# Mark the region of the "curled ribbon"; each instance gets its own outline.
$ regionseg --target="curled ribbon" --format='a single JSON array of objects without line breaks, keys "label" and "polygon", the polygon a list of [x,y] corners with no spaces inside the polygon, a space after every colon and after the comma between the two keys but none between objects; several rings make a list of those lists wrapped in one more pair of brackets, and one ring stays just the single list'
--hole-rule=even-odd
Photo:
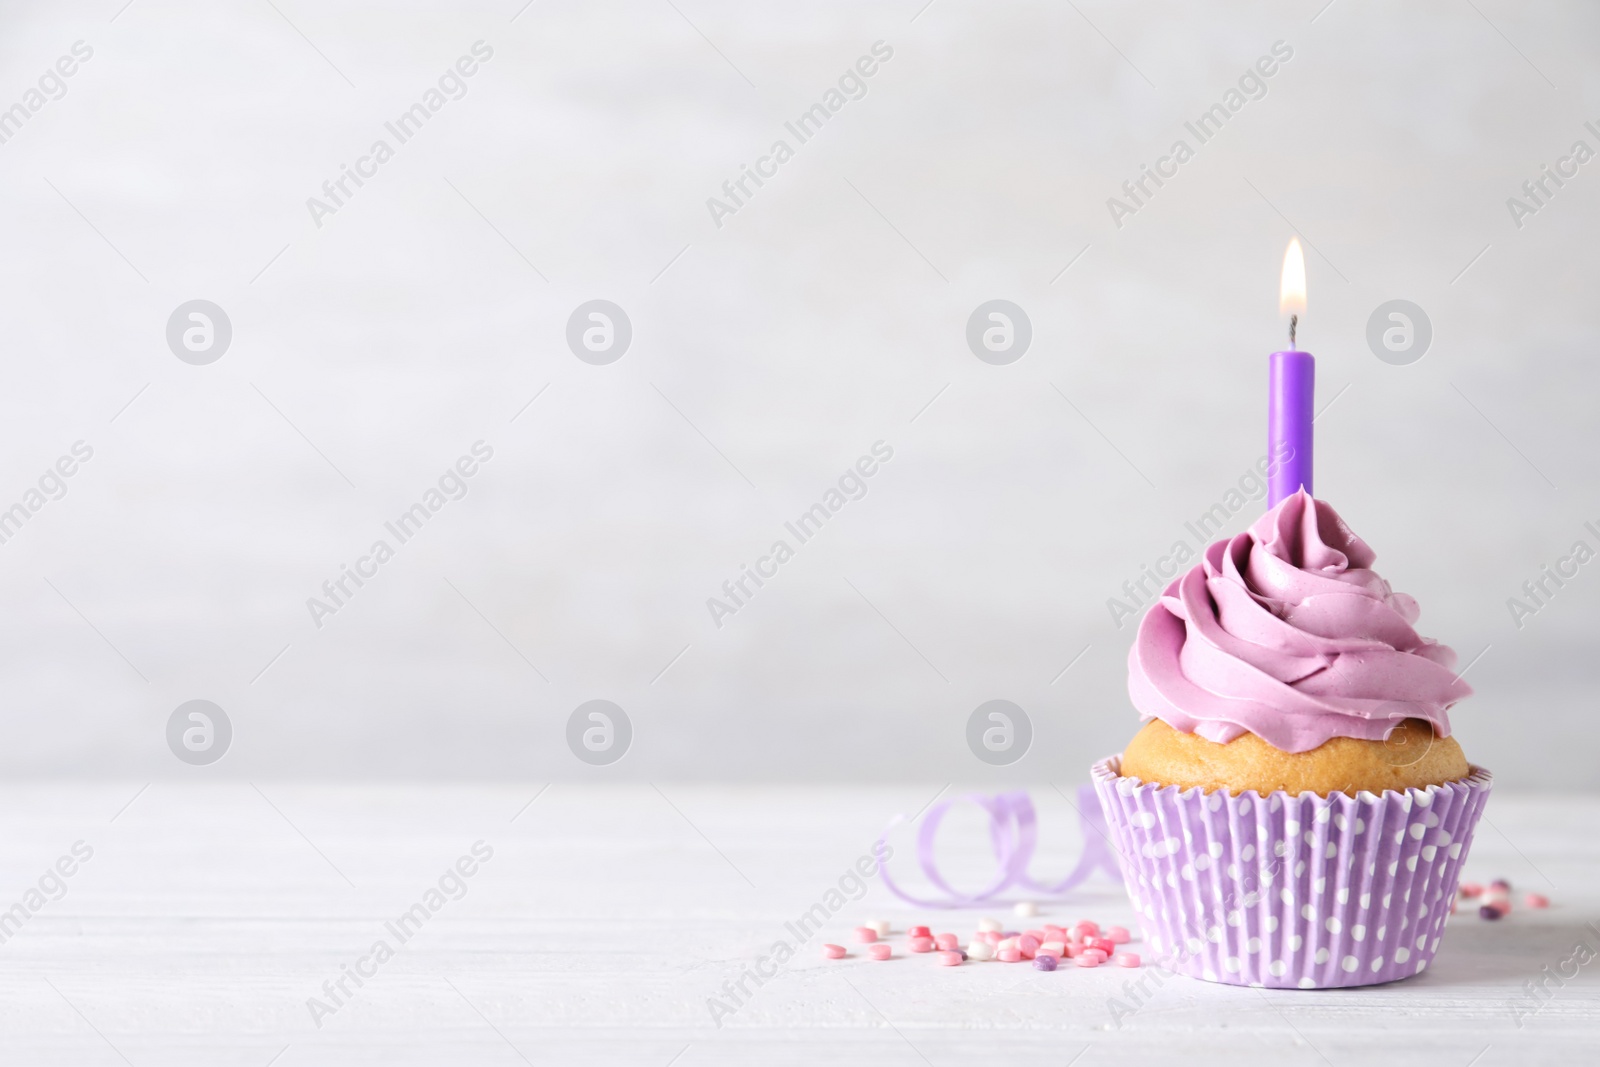
[{"label": "curled ribbon", "polygon": [[[944,900],[925,900],[912,896],[895,883],[881,858],[877,867],[884,885],[899,898],[919,907],[950,908],[970,906],[990,900],[1014,885],[1040,896],[1059,898],[1083,882],[1099,867],[1119,881],[1123,879],[1112,849],[1102,812],[1092,784],[1079,787],[1077,809],[1084,838],[1084,848],[1074,869],[1057,885],[1041,885],[1027,872],[1036,846],[1037,820],[1031,800],[1024,790],[988,795],[976,793],[947,798],[933,805],[923,817],[917,833],[918,864],[931,884],[949,897]],[[964,801],[972,803],[988,812],[990,840],[1000,871],[993,883],[977,893],[965,894],[952,887],[937,870],[933,847],[943,817],[954,804]],[[878,844],[884,844],[890,830],[909,819],[899,814],[889,824]]]}]

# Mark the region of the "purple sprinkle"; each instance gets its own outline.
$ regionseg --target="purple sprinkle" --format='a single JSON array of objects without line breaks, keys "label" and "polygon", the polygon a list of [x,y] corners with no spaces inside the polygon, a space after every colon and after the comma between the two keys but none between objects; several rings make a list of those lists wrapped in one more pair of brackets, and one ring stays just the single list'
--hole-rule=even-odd
[{"label": "purple sprinkle", "polygon": [[1041,971],[1054,971],[1057,967],[1057,963],[1054,957],[1047,955],[1043,955],[1034,957],[1033,964],[1034,968]]},{"label": "purple sprinkle", "polygon": [[1021,936],[1021,932],[1016,931],[1002,932],[1000,936],[1003,939],[1015,938]]},{"label": "purple sprinkle", "polygon": [[1504,912],[1500,909],[1492,905],[1484,905],[1479,910],[1480,918],[1487,920],[1497,920],[1503,917]]},{"label": "purple sprinkle", "polygon": [[1490,887],[1508,890],[1511,888],[1511,883],[1505,879],[1496,879],[1490,883]]}]

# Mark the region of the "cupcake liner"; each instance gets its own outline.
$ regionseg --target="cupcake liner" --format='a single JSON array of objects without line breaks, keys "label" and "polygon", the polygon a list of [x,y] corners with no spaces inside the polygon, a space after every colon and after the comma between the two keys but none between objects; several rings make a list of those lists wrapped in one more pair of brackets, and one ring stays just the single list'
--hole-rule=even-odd
[{"label": "cupcake liner", "polygon": [[1091,772],[1134,905],[1157,966],[1209,981],[1274,988],[1331,988],[1377,984],[1415,975],[1431,963],[1456,893],[1460,869],[1492,784],[1492,775],[1477,766],[1461,781],[1400,792],[1319,795],[1185,790],[1120,776],[1119,756],[1096,763]]}]

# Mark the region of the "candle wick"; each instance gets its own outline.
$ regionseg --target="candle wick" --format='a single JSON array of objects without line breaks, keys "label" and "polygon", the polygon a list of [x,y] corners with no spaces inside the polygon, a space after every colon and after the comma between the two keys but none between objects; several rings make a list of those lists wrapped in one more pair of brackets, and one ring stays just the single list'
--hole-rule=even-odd
[{"label": "candle wick", "polygon": [[1291,351],[1295,348],[1298,316],[1296,315],[1291,315],[1289,327],[1289,338]]}]

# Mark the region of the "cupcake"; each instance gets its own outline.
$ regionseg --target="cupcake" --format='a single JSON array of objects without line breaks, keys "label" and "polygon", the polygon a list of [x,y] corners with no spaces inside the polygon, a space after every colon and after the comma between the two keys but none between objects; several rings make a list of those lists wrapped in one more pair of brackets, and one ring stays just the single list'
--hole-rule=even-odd
[{"label": "cupcake", "polygon": [[1452,734],[1447,709],[1472,691],[1456,674],[1453,650],[1416,634],[1417,605],[1371,570],[1374,554],[1329,505],[1301,492],[1284,499],[1243,534],[1210,544],[1198,565],[1176,579],[1144,616],[1130,658],[1130,697],[1145,724],[1123,752],[1094,766],[1093,775],[1132,898],[1159,963],[1205,980],[1273,987],[1320,988],[1374,984],[1413,975],[1431,963],[1456,890],[1459,871],[1490,787],[1489,773],[1469,764]]}]

